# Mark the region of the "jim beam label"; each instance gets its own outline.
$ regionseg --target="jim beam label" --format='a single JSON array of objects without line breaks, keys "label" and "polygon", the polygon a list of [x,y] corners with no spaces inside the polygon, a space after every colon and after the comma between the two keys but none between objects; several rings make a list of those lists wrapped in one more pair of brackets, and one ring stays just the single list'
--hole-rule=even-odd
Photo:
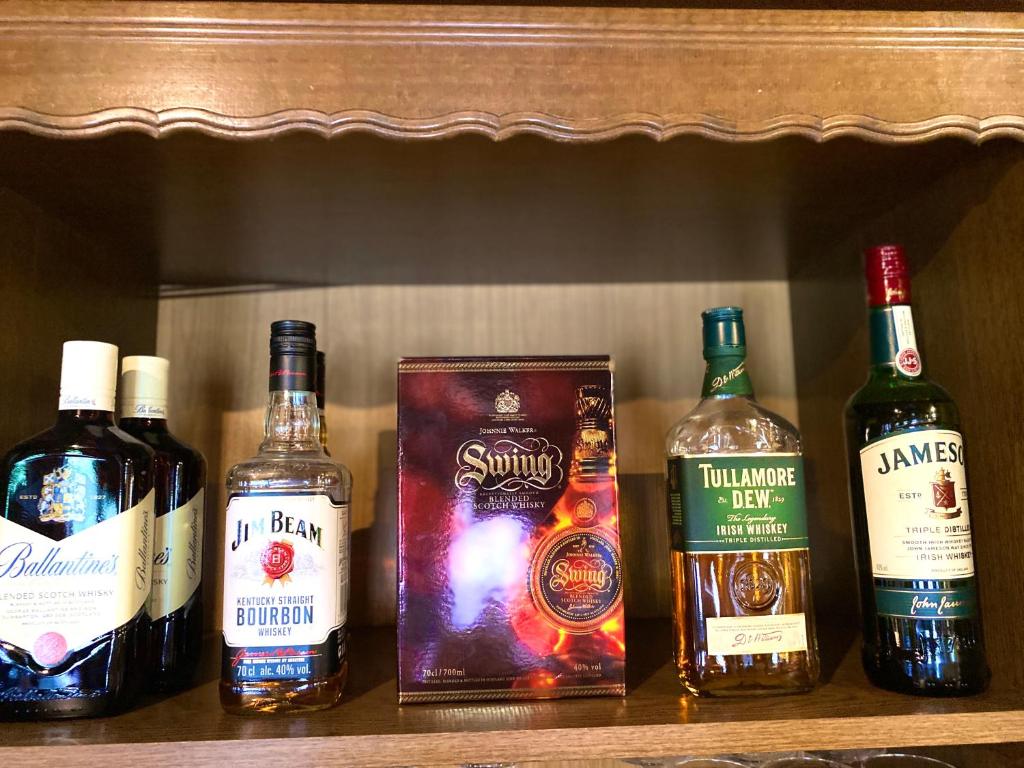
[{"label": "jim beam label", "polygon": [[670,458],[668,467],[670,523],[674,550],[701,555],[732,554],[736,556],[726,575],[731,593],[743,615],[710,617],[706,621],[708,652],[713,655],[742,655],[807,651],[807,620],[804,613],[776,614],[786,577],[772,560],[744,557],[745,553],[808,549],[803,460],[799,454],[715,454]]},{"label": "jim beam label", "polygon": [[165,617],[181,608],[198,590],[202,576],[205,491],[201,489],[194,497],[185,504],[156,519],[154,531],[153,585],[151,595],[147,606],[149,615],[154,619]]},{"label": "jim beam label", "polygon": [[[38,665],[51,668],[58,666],[69,654],[130,621],[142,609],[151,589],[154,492],[150,492],[138,505],[58,541],[0,517],[0,639],[30,653]],[[50,504],[39,518],[53,519],[54,504]],[[70,483],[72,470],[67,470],[65,479]],[[45,491],[40,501],[41,510],[46,497]]]},{"label": "jim beam label", "polygon": [[[975,573],[963,440],[961,434],[952,430],[930,429],[898,433],[865,446],[860,452],[867,522],[878,611],[883,614],[919,618],[955,618],[975,614],[977,600],[973,578]],[[923,589],[903,588],[893,581],[948,581],[955,582],[950,589]]]},{"label": "jim beam label", "polygon": [[341,581],[347,571],[346,506],[334,504],[326,494],[310,495],[260,495],[232,497],[227,508],[226,519],[223,625],[224,641],[231,651],[230,672],[237,681],[250,681],[315,677],[328,673],[337,662],[337,648],[332,652],[332,637],[345,626],[348,584]]},{"label": "jim beam label", "polygon": [[670,458],[668,465],[669,509],[673,549],[685,552],[740,552],[801,549],[808,547],[804,481],[802,456],[796,454],[710,454]]}]

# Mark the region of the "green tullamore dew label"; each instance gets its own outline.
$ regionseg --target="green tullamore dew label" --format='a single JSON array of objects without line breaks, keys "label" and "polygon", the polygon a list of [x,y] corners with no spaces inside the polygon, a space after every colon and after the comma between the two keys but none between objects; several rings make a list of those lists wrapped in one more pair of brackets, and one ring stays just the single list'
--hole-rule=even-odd
[{"label": "green tullamore dew label", "polygon": [[668,464],[669,504],[673,549],[686,552],[733,552],[802,549],[808,547],[804,481],[802,456],[795,454],[731,454],[671,457]]}]

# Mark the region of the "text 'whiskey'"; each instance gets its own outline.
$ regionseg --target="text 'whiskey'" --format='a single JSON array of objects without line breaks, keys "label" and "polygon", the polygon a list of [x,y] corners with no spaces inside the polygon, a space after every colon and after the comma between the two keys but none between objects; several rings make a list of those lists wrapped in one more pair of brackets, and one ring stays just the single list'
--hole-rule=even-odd
[{"label": "text 'whiskey'", "polygon": [[819,664],[812,601],[801,440],[795,426],[756,403],[746,365],[746,342],[741,308],[724,306],[703,312],[704,357],[707,363],[700,404],[671,429],[667,438],[668,509],[670,521],[675,656],[679,678],[691,694],[720,696],[809,691],[818,682]]},{"label": "text 'whiskey'", "polygon": [[957,406],[947,392],[925,376],[912,318],[909,275],[902,247],[885,244],[866,253],[869,306],[871,365],[867,383],[848,400],[845,418],[855,556],[859,576],[863,631],[863,661],[868,677],[877,685],[902,692],[936,695],[960,695],[982,691],[990,678],[983,647],[975,571],[964,445]]}]

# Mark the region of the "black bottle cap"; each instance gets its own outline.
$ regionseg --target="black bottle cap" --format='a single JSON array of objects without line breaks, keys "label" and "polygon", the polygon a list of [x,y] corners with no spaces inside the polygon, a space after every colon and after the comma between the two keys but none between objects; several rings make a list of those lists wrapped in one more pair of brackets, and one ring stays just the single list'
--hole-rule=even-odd
[{"label": "black bottle cap", "polygon": [[315,325],[311,322],[291,320],[280,320],[272,323],[270,345],[270,372],[269,387],[271,391],[296,391],[315,392],[316,378],[316,348]]}]

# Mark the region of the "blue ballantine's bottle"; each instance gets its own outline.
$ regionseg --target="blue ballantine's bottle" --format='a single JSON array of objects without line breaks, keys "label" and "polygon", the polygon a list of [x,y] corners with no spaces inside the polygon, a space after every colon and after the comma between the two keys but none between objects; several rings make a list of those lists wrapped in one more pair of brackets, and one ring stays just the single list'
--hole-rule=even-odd
[{"label": "blue ballantine's bottle", "polygon": [[0,487],[4,492],[0,521],[0,719],[35,719],[107,715],[129,706],[147,676],[146,651],[150,624],[144,607],[151,588],[153,512],[152,450],[116,427],[113,419],[118,349],[113,345],[88,341],[68,341],[64,346],[58,419],[53,427],[14,447],[0,462]]},{"label": "blue ballantine's bottle", "polygon": [[928,695],[964,695],[982,691],[990,680],[982,636],[971,526],[973,510],[969,504],[964,444],[958,410],[949,393],[925,377],[911,314],[909,277],[902,247],[884,244],[866,252],[872,366],[866,384],[852,396],[845,410],[853,529],[863,623],[863,663],[868,676],[876,685],[901,692]]}]

